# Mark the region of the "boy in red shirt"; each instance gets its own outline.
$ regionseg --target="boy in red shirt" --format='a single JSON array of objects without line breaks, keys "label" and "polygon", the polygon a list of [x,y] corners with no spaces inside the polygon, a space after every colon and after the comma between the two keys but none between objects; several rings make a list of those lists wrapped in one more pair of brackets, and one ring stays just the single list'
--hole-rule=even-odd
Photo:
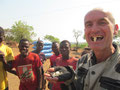
[{"label": "boy in red shirt", "polygon": [[[56,58],[61,56],[59,49],[59,43],[57,42],[53,42],[52,45],[52,50],[54,54],[50,57],[50,66],[52,67],[56,66]],[[48,88],[51,90],[53,89],[51,88],[54,88],[54,90],[56,89],[57,90],[57,89],[53,87],[53,86],[52,83],[48,83]]]},{"label": "boy in red shirt", "polygon": [[29,46],[30,45],[28,40],[26,39],[22,39],[19,44],[18,49],[19,47],[20,54],[16,56],[15,55],[15,59],[12,64],[12,67],[16,69],[17,74],[20,80],[20,83],[19,90],[40,90],[40,69],[42,65],[42,64],[38,55],[34,53],[28,52]]},{"label": "boy in red shirt", "polygon": [[[57,58],[55,61],[57,67],[58,66],[68,66],[68,65],[73,67],[74,71],[76,68],[76,64],[78,60],[79,59],[73,58],[75,57],[70,57],[70,53],[71,45],[69,41],[65,40],[63,40],[60,44],[60,51],[62,56]],[[62,82],[56,82],[58,83],[54,83],[52,89],[53,90],[69,90],[69,88]],[[74,90],[74,86],[75,85],[71,84],[72,90]]]},{"label": "boy in red shirt", "polygon": [[59,43],[55,42],[53,42],[52,45],[52,50],[54,54],[50,57],[50,63],[51,67],[56,66],[56,62],[55,62],[57,57],[60,57],[61,55],[59,51]]},{"label": "boy in red shirt", "polygon": [[[46,62],[46,59],[45,54],[41,52],[43,50],[44,42],[38,39],[36,46],[36,49],[31,52],[38,54],[43,65],[44,62],[45,60]],[[46,83],[46,80],[44,78],[44,73],[43,66],[41,68],[41,75],[40,73],[41,77],[41,84],[43,84],[39,86],[41,86],[41,89],[45,89],[46,85],[45,87]]]}]

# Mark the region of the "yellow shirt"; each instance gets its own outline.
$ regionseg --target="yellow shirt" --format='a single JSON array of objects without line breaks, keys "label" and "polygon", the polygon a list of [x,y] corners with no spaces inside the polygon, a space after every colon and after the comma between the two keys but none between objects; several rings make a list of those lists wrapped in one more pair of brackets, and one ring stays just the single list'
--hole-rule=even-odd
[{"label": "yellow shirt", "polygon": [[[7,73],[4,68],[3,65],[3,64],[0,60],[0,90],[4,90],[7,86],[8,88],[8,84]],[[0,51],[2,51],[4,53],[5,57],[5,58],[7,62],[11,60],[14,60],[14,56],[12,50],[12,49],[7,46],[3,44],[0,46]]]}]

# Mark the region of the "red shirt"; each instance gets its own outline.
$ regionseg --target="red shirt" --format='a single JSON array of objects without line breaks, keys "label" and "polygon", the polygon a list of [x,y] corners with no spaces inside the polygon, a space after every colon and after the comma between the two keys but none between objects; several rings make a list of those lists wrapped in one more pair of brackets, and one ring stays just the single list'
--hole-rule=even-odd
[{"label": "red shirt", "polygon": [[38,54],[36,50],[32,51],[32,53],[35,53],[39,55],[41,61],[42,62],[46,61],[46,58],[44,53],[42,52],[41,52]]},{"label": "red shirt", "polygon": [[[58,57],[57,59],[56,57],[56,66],[68,66],[68,65],[73,67],[74,71],[76,68],[76,64],[78,60],[79,59],[77,59],[73,57],[67,60],[62,60],[62,57]],[[61,90],[60,85],[60,84],[64,82],[56,82],[58,83],[54,83],[52,87],[52,90]]]},{"label": "red shirt", "polygon": [[54,53],[50,58],[50,63],[51,67],[56,66],[56,58],[60,57],[61,55],[60,53],[57,57]]},{"label": "red shirt", "polygon": [[69,58],[71,59],[66,60],[62,60],[62,57],[58,58],[56,60],[56,66],[68,66],[68,65],[73,67],[74,71],[76,68],[76,64],[78,60],[79,59],[77,59],[73,57]]},{"label": "red shirt", "polygon": [[[20,56],[20,55],[15,56],[15,60],[13,61],[12,65],[16,70],[18,76],[20,79],[20,83],[19,90],[36,90],[37,86],[38,88],[37,75],[37,68],[39,68],[42,64],[38,55],[34,53],[28,53],[30,54],[26,57],[22,59]],[[24,77],[24,79],[22,79],[19,77],[25,76],[25,73],[29,73],[31,75],[28,77]]]}]

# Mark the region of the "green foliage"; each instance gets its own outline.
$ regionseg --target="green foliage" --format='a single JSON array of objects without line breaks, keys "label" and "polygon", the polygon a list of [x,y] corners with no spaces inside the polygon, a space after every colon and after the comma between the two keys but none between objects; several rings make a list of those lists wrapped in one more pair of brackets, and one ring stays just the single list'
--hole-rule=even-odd
[{"label": "green foliage", "polygon": [[[82,49],[89,46],[88,45],[87,43],[80,43],[82,44],[78,44],[78,48],[82,48]],[[71,44],[72,49],[74,47],[76,47],[76,44]]]},{"label": "green foliage", "polygon": [[32,38],[36,35],[33,31],[33,27],[28,25],[25,23],[21,21],[17,21],[19,22],[15,22],[15,23],[12,27],[11,31],[12,37],[14,37],[13,41],[19,42],[22,38],[25,38],[31,41],[32,41]]},{"label": "green foliage", "polygon": [[11,32],[11,29],[7,28],[9,29],[4,29],[5,33],[5,41],[13,41],[14,39],[14,38]]},{"label": "green foliage", "polygon": [[72,44],[71,42],[71,48],[76,47],[76,44]]},{"label": "green foliage", "polygon": [[51,35],[47,35],[43,38],[46,40],[50,40],[48,41],[54,42],[55,41],[59,43],[60,42],[59,38],[57,38]]},{"label": "green foliage", "polygon": [[86,47],[88,47],[88,43],[82,43],[81,45],[80,43],[80,48],[82,48],[82,49]]}]

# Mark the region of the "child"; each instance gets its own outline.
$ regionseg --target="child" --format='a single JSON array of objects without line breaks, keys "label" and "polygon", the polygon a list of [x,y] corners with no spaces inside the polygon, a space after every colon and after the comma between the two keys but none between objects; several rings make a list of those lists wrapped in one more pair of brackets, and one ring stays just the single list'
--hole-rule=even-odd
[{"label": "child", "polygon": [[30,45],[28,40],[27,39],[23,39],[21,40],[20,40],[18,48],[19,48],[20,54],[16,56],[15,55],[15,59],[13,63],[12,62],[12,67],[16,69],[17,74],[20,80],[20,83],[19,90],[40,90],[40,69],[42,65],[42,64],[38,55],[34,53],[29,52],[29,47]]},{"label": "child", "polygon": [[55,59],[56,61],[56,58],[61,56],[59,49],[59,44],[57,42],[53,42],[52,45],[52,50],[54,54],[50,57],[50,65],[51,67],[56,66]]},{"label": "child", "polygon": [[5,37],[4,32],[4,30],[1,26],[0,28],[0,90],[8,90],[8,82],[6,68],[6,64],[8,63],[9,65],[12,61],[13,59],[14,61],[14,57],[13,52],[11,48],[3,44],[3,41]]},{"label": "child", "polygon": [[[60,57],[61,55],[59,49],[59,43],[55,42],[53,42],[52,45],[52,50],[54,54],[50,57],[50,66],[52,67],[56,66],[56,58]],[[52,90],[52,83],[49,82],[48,84],[48,88],[51,90]]]},{"label": "child", "polygon": [[[58,57],[55,62],[56,62],[56,66],[68,66],[68,65],[73,67],[74,71],[76,68],[76,64],[78,60],[79,59],[73,58],[75,57],[70,57],[70,53],[71,45],[69,41],[65,40],[64,40],[60,43],[60,47],[61,57]],[[69,90],[69,88],[62,82],[56,82],[58,83],[54,83],[52,89],[53,90]],[[71,85],[72,90],[74,90],[74,86],[72,82]]]},{"label": "child", "polygon": [[[43,62],[47,60],[46,59],[45,54],[40,51],[43,49],[43,45],[44,45],[43,41],[42,41],[38,39],[36,46],[36,49],[33,51],[31,52],[38,54],[42,63],[45,63]],[[45,89],[46,85],[45,87],[46,83],[46,80],[44,78],[44,73],[43,66],[41,66],[41,75],[40,73],[41,77],[41,88],[44,89]]]}]

